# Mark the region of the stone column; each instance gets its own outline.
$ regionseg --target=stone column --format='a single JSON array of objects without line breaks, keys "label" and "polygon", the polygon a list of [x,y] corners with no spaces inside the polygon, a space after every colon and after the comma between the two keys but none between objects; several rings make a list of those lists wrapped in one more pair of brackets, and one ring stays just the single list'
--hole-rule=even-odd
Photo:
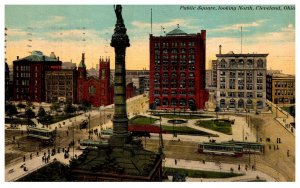
[{"label": "stone column", "polygon": [[125,62],[126,48],[130,46],[128,37],[126,33],[126,30],[121,13],[122,8],[121,5],[117,5],[115,9],[117,20],[111,42],[111,46],[115,48],[115,67],[114,90],[114,105],[113,128],[113,133],[111,141],[111,145],[117,147],[121,147],[125,144],[129,142],[128,124],[128,120],[126,106],[126,79]]}]

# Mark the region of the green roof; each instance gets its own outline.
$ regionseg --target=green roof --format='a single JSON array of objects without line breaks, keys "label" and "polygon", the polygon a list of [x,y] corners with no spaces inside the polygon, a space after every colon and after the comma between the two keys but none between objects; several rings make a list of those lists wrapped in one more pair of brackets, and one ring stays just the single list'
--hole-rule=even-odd
[{"label": "green roof", "polygon": [[171,31],[166,34],[168,36],[175,36],[182,35],[186,35],[188,34],[178,28],[177,28]]},{"label": "green roof", "polygon": [[45,61],[49,62],[50,61],[58,61],[58,59],[47,56],[44,56],[42,52],[40,51],[33,51],[32,54],[26,57],[16,60],[14,61],[21,61],[25,60],[33,62],[39,62],[44,61],[44,59],[45,57]]}]

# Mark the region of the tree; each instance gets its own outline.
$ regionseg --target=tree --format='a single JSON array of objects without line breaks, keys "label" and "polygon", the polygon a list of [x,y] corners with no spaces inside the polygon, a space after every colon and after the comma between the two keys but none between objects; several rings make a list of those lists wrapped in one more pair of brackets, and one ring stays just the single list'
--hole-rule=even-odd
[{"label": "tree", "polygon": [[215,109],[216,115],[217,119],[218,117],[218,112],[220,112],[220,107],[218,106],[217,105]]},{"label": "tree", "polygon": [[290,115],[294,117],[295,117],[295,106],[290,106],[289,109]]},{"label": "tree", "polygon": [[40,106],[38,111],[38,115],[39,119],[43,119],[44,118],[46,114],[45,109],[41,106]]},{"label": "tree", "polygon": [[26,106],[26,105],[20,102],[19,102],[17,106],[17,107],[21,109],[21,108],[25,108]]},{"label": "tree", "polygon": [[91,109],[91,103],[87,101],[83,101],[80,106],[79,109],[80,110],[82,110],[86,112],[87,110]]},{"label": "tree", "polygon": [[31,108],[27,108],[25,112],[26,115],[28,119],[28,126],[30,123],[29,119],[30,121],[30,119],[35,117],[35,113],[33,112]]},{"label": "tree", "polygon": [[65,113],[73,113],[77,110],[76,109],[72,104],[68,103],[68,105],[67,103],[64,109]]},{"label": "tree", "polygon": [[5,110],[7,115],[11,117],[14,115],[16,115],[18,112],[16,106],[14,104],[10,104],[9,102],[9,104],[5,106]]},{"label": "tree", "polygon": [[59,108],[60,108],[60,104],[58,102],[54,102],[54,104],[53,102],[50,108],[51,108],[51,111],[56,111],[56,113]]}]

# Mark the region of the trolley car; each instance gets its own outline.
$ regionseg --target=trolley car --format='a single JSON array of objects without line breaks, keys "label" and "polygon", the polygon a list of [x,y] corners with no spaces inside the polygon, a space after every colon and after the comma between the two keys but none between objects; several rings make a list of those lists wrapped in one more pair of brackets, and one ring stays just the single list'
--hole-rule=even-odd
[{"label": "trolley car", "polygon": [[87,149],[85,148],[94,149],[99,149],[97,148],[108,142],[106,142],[98,140],[92,140],[86,139],[88,140],[80,140],[80,144],[79,148],[82,150]]},{"label": "trolley car", "polygon": [[56,130],[52,130],[48,129],[33,127],[28,127],[27,130],[27,136],[30,137],[39,139],[42,143],[48,144],[52,144],[55,140],[56,132]]},{"label": "trolley car", "polygon": [[244,147],[243,148],[243,153],[246,154],[246,153],[249,154],[249,153],[252,154],[264,154],[264,145],[259,143],[253,142],[245,142],[233,141],[229,141],[227,142],[222,142],[225,143],[230,143],[240,146]]},{"label": "trolley car", "polygon": [[200,153],[204,153],[216,155],[226,155],[231,156],[238,157],[242,156],[243,152],[243,147],[241,146],[229,143],[216,143],[208,142],[204,142],[198,145],[198,152]]}]

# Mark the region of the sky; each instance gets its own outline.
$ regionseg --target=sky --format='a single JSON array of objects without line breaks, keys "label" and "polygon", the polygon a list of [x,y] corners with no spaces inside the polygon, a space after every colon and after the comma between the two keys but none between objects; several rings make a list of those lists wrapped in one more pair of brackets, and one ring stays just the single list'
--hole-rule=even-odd
[{"label": "sky", "polygon": [[[191,5],[196,8],[192,10],[184,5],[124,5],[122,12],[131,46],[126,50],[126,69],[149,69],[149,35],[151,31],[151,8],[152,10],[152,32],[154,36],[165,35],[161,29],[161,25],[167,33],[178,27],[187,33],[198,33],[205,29],[207,35],[206,48],[206,65],[207,69],[211,68],[209,61],[216,59],[216,55],[219,51],[219,45],[222,45],[222,53],[232,52],[241,53],[241,27],[243,28],[242,53],[268,53],[267,64],[267,69],[280,70],[288,74],[295,74],[295,10],[291,10],[294,6],[289,9],[282,5],[279,10],[257,10],[258,6],[268,8],[270,5],[252,5],[250,11],[247,5],[240,6],[222,5]],[[85,53],[87,68],[96,67],[100,57],[111,57],[111,68],[114,68],[114,50],[110,45],[116,19],[112,5],[5,5],[5,10],[6,44],[6,56],[8,65],[18,56],[22,58],[28,55],[30,51],[37,50],[42,51],[46,56],[53,52],[64,62],[72,61],[78,65],[81,58],[81,53]],[[213,6],[216,10],[206,10]],[[274,8],[279,6],[271,6]]]}]

